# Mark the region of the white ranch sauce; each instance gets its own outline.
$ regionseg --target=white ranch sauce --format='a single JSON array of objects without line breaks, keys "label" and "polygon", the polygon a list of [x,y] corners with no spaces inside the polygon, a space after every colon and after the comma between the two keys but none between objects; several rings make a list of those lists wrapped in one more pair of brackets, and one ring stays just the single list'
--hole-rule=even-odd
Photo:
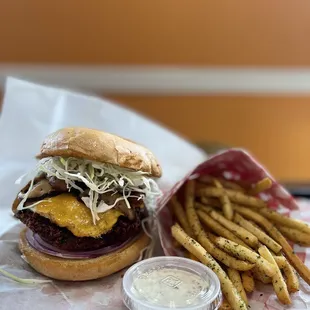
[{"label": "white ranch sauce", "polygon": [[181,269],[161,267],[162,268],[156,268],[140,273],[134,280],[132,286],[132,293],[138,297],[152,304],[159,306],[168,306],[172,308],[199,305],[201,302],[201,298],[208,290],[210,286],[209,281],[203,279],[198,275]]}]

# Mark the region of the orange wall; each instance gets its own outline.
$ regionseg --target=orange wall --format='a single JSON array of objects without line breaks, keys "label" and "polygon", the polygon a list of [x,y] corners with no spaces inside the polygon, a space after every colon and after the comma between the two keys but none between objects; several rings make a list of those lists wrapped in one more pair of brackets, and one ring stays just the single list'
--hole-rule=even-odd
[{"label": "orange wall", "polygon": [[155,119],[194,141],[218,141],[232,146],[243,147],[251,151],[277,178],[285,181],[289,180],[310,181],[310,97],[306,98],[254,97],[135,97],[113,96],[111,98],[145,114]]},{"label": "orange wall", "polygon": [[[230,1],[199,0],[195,1],[163,0],[151,1],[138,0],[124,1],[92,0],[87,1],[67,0],[43,1],[39,0],[0,1],[0,62],[28,63],[99,64],[152,64],[213,66],[310,66],[310,1],[274,0],[250,1],[246,0]],[[310,153],[309,135],[310,131],[310,98],[248,97],[154,97],[132,96],[128,97],[115,95],[114,98],[154,118],[195,141],[208,140],[217,140],[235,146],[243,146],[252,151],[278,178],[285,179],[310,180],[308,161]]]},{"label": "orange wall", "polygon": [[25,1],[0,1],[0,35],[1,41],[0,62],[42,62],[65,63],[140,64],[172,64],[221,65],[310,65],[310,17],[310,1],[274,0],[250,1],[246,0],[232,1],[199,0],[193,1],[165,0],[149,1],[139,0],[123,1],[91,0],[87,1],[67,0],[44,1],[40,0],[29,0]]},{"label": "orange wall", "polygon": [[172,97],[118,96],[114,95],[109,98],[150,117],[184,136],[194,142],[219,142],[229,146],[246,148],[259,159],[261,163],[267,167],[277,179],[284,181],[310,181],[310,101],[310,97],[232,97],[228,96],[202,97]]}]

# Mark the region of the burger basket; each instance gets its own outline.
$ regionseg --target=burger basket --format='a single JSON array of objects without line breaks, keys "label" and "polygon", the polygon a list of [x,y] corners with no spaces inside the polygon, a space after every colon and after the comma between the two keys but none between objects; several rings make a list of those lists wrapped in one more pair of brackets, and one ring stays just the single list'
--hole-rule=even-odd
[{"label": "burger basket", "polygon": [[[238,182],[242,184],[254,184],[268,176],[272,181],[272,187],[268,190],[261,194],[261,198],[265,200],[270,208],[276,209],[282,213],[310,223],[310,213],[309,202],[305,201],[301,201],[297,204],[293,197],[274,179],[262,165],[247,152],[240,149],[230,149],[212,156],[187,175],[188,176],[176,184],[170,191],[165,194],[156,209],[159,236],[162,248],[165,255],[171,256],[182,255],[180,251],[174,247],[175,243],[173,241],[170,230],[174,222],[173,217],[167,205],[169,200],[182,186],[187,180],[196,175],[207,175],[226,179]],[[283,309],[283,305],[278,302],[272,287],[257,283],[255,290],[249,297],[249,301],[253,309]],[[292,296],[293,304],[287,309],[306,309],[310,299],[308,285],[300,278],[301,287],[300,291]],[[310,263],[310,251],[297,245],[294,245],[294,251],[308,267]]]}]

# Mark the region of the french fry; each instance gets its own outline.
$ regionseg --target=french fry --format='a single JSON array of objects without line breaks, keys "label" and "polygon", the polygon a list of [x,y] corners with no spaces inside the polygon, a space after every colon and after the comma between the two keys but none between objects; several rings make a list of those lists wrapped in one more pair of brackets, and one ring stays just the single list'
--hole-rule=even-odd
[{"label": "french fry", "polygon": [[[299,290],[299,281],[295,269],[310,286],[310,271],[301,261],[287,242],[285,238],[301,245],[310,246],[310,225],[298,220],[289,218],[267,208],[267,204],[262,200],[254,196],[264,191],[272,186],[272,181],[268,178],[261,180],[250,189],[223,179],[202,176],[185,184],[185,200],[184,209],[175,197],[171,199],[172,209],[179,224],[175,224],[171,229],[176,245],[183,248],[186,257],[204,263],[215,272],[220,279],[224,300],[219,309],[225,310],[234,309],[245,310],[247,301],[246,292],[251,294],[255,289],[255,279],[264,283],[272,283],[279,300],[284,304],[291,303],[289,292],[293,293]],[[228,278],[224,271],[219,264],[227,266]],[[280,252],[285,253],[286,259]]]},{"label": "french fry", "polygon": [[251,271],[246,271],[241,273],[242,282],[244,289],[247,293],[250,293],[254,291],[255,287],[255,282]]},{"label": "french fry", "polygon": [[188,258],[192,260],[196,261],[200,262],[199,261],[193,254],[189,252],[188,257]]},{"label": "french fry", "polygon": [[186,234],[182,228],[177,224],[176,224],[171,227],[172,236],[204,264],[215,272],[219,279],[221,286],[222,292],[228,301],[231,306],[233,310],[246,310],[247,306],[239,294],[237,290],[229,279],[227,275],[221,267],[205,249],[196,241]]},{"label": "french fry", "polygon": [[287,262],[285,258],[286,257],[280,256],[274,256],[274,259],[280,269],[284,269],[286,265],[286,261]]},{"label": "french fry", "polygon": [[258,249],[258,251],[261,255],[263,257],[272,264],[276,267],[276,272],[272,277],[272,283],[276,294],[281,303],[286,304],[284,305],[291,304],[291,301],[287,287],[281,272],[275,261],[273,257],[266,246],[263,246]]},{"label": "french fry", "polygon": [[[232,257],[225,252],[215,247],[213,243],[209,240],[200,223],[199,219],[196,213],[195,209],[191,210],[188,209],[192,207],[191,203],[187,205],[186,212],[190,211],[192,213],[187,213],[191,227],[195,227],[196,237],[198,241],[206,250],[210,254],[219,261],[225,265],[229,267],[234,268],[241,271],[248,270],[254,267],[254,265],[244,261],[238,260],[236,258]],[[193,191],[190,188],[189,194],[188,195]]]},{"label": "french fry", "polygon": [[224,298],[219,308],[219,310],[230,310],[232,309],[230,305],[226,299]]},{"label": "french fry", "polygon": [[211,241],[212,243],[216,244],[218,236],[217,236],[212,233],[208,231],[205,231],[205,232],[207,236]]},{"label": "french fry", "polygon": [[[223,196],[220,196],[219,199],[222,205],[222,209],[225,217],[226,218],[229,220],[232,220],[233,216],[233,210],[229,199],[225,192],[225,190]],[[214,179],[214,186],[215,184],[216,188],[223,189],[223,187],[221,183],[216,179]]]},{"label": "french fry", "polygon": [[236,213],[235,212],[234,218],[234,222],[236,223],[257,237],[260,242],[264,244],[274,252],[277,253],[281,251],[282,247],[265,233],[250,222],[243,218],[240,214]]},{"label": "french fry", "polygon": [[205,187],[207,188],[202,188],[197,192],[198,196],[215,197],[220,197],[226,194],[231,201],[236,203],[239,204],[244,205],[255,208],[263,208],[267,207],[266,203],[260,199],[252,196],[249,196],[243,193],[234,190],[228,189],[222,189],[214,187]]},{"label": "french fry", "polygon": [[256,264],[256,266],[260,271],[265,273],[266,275],[271,277],[275,274],[276,270],[273,264],[270,263],[260,255],[252,250],[249,249],[237,244],[234,242],[221,237],[217,237],[216,240],[216,245],[223,250],[238,258],[240,258],[248,261],[252,263]]},{"label": "french fry", "polygon": [[306,246],[310,246],[310,234],[300,231],[300,230],[289,227],[286,227],[279,224],[280,225],[276,225],[277,229],[288,239],[294,242],[295,243]]},{"label": "french fry", "polygon": [[238,260],[232,257],[225,252],[215,247],[213,243],[209,240],[200,223],[199,219],[193,206],[193,197],[192,193],[194,192],[194,181],[189,181],[186,186],[186,211],[188,218],[188,220],[195,235],[198,241],[206,250],[210,254],[219,261],[228,266],[242,271],[251,269],[254,265],[244,261]]},{"label": "french fry", "polygon": [[204,249],[216,259],[223,264],[229,267],[237,270],[244,271],[252,269],[254,266],[254,264],[241,260],[236,259],[236,258],[229,255],[224,251],[223,251],[215,246],[209,239],[207,235],[208,234],[203,231],[202,230],[198,237],[198,241],[204,248]]},{"label": "french fry", "polygon": [[214,208],[210,206],[205,205],[198,202],[195,202],[195,206],[196,210],[202,210],[200,211],[210,212],[214,210]]},{"label": "french fry", "polygon": [[192,236],[193,234],[193,233],[187,219],[186,214],[181,204],[180,204],[175,196],[173,196],[170,201],[171,203],[174,214],[177,220],[181,226],[185,231],[188,235]]},{"label": "french fry", "polygon": [[234,269],[230,268],[228,268],[227,271],[228,276],[232,282],[233,284],[236,288],[241,297],[244,301],[247,305],[248,303],[247,297],[242,282],[241,277],[238,271]]},{"label": "french fry", "polygon": [[287,260],[284,269],[283,267],[283,271],[286,277],[287,281],[287,288],[290,293],[294,293],[298,291],[299,291],[300,284],[299,281],[298,277],[294,269]]},{"label": "french fry", "polygon": [[284,237],[276,227],[269,221],[259,214],[247,208],[241,207],[235,207],[238,213],[241,213],[245,217],[252,220],[258,224],[265,229],[269,233],[272,238],[282,246],[282,250],[288,260],[296,270],[303,279],[310,285],[310,271],[304,264],[300,259],[294,252],[292,248]]},{"label": "french fry", "polygon": [[248,192],[249,195],[256,195],[272,187],[272,182],[270,178],[266,177],[254,185]]},{"label": "french fry", "polygon": [[206,226],[212,231],[216,233],[218,235],[226,238],[246,247],[249,247],[244,242],[230,231],[216,221],[206,213],[200,210],[197,210],[197,212],[198,216],[202,223]]},{"label": "french fry", "polygon": [[197,215],[194,207],[195,199],[195,181],[193,180],[189,180],[185,186],[185,209],[187,218],[191,229],[193,233],[193,236],[197,237],[200,233],[202,229],[202,228]]},{"label": "french fry", "polygon": [[243,228],[233,222],[228,220],[220,214],[218,212],[212,211],[209,213],[211,217],[233,233],[247,244],[252,247],[256,248],[258,245],[258,241],[257,237]]},{"label": "french fry", "polygon": [[299,280],[296,273],[294,269],[286,259],[284,256],[280,255],[281,256],[274,256],[274,258],[279,268],[283,270],[285,277],[286,275],[286,280],[287,288],[290,293],[294,293],[298,291],[299,291]]},{"label": "french fry", "polygon": [[245,189],[238,184],[234,182],[227,180],[223,178],[215,178],[211,176],[207,175],[203,175],[205,176],[200,176],[198,179],[198,181],[206,184],[213,184],[214,180],[216,179],[220,181],[224,188],[231,189],[241,192],[245,192]]},{"label": "french fry", "polygon": [[266,275],[262,272],[256,267],[255,267],[251,270],[255,279],[265,284],[273,283],[272,282],[272,278]]},{"label": "french fry", "polygon": [[296,220],[283,215],[277,212],[267,208],[265,209],[260,210],[260,214],[262,215],[271,221],[276,223],[282,226],[287,226],[301,231],[305,233],[310,234],[310,226],[306,223],[299,220]]},{"label": "french fry", "polygon": [[221,201],[220,203],[219,199],[215,198],[202,196],[200,199],[201,203],[205,205],[217,208],[220,208],[221,210]]}]

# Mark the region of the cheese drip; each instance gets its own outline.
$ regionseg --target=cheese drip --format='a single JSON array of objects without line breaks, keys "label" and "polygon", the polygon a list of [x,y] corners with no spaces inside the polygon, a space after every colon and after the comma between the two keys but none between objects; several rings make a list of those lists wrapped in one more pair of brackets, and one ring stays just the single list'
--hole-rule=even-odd
[{"label": "cheese drip", "polygon": [[110,231],[119,218],[123,213],[113,208],[103,213],[98,214],[99,219],[94,226],[91,210],[87,208],[84,203],[79,201],[76,197],[69,193],[65,193],[57,196],[48,198],[37,204],[32,210],[42,216],[49,219],[52,222],[61,227],[65,227],[77,237],[97,237]]}]

